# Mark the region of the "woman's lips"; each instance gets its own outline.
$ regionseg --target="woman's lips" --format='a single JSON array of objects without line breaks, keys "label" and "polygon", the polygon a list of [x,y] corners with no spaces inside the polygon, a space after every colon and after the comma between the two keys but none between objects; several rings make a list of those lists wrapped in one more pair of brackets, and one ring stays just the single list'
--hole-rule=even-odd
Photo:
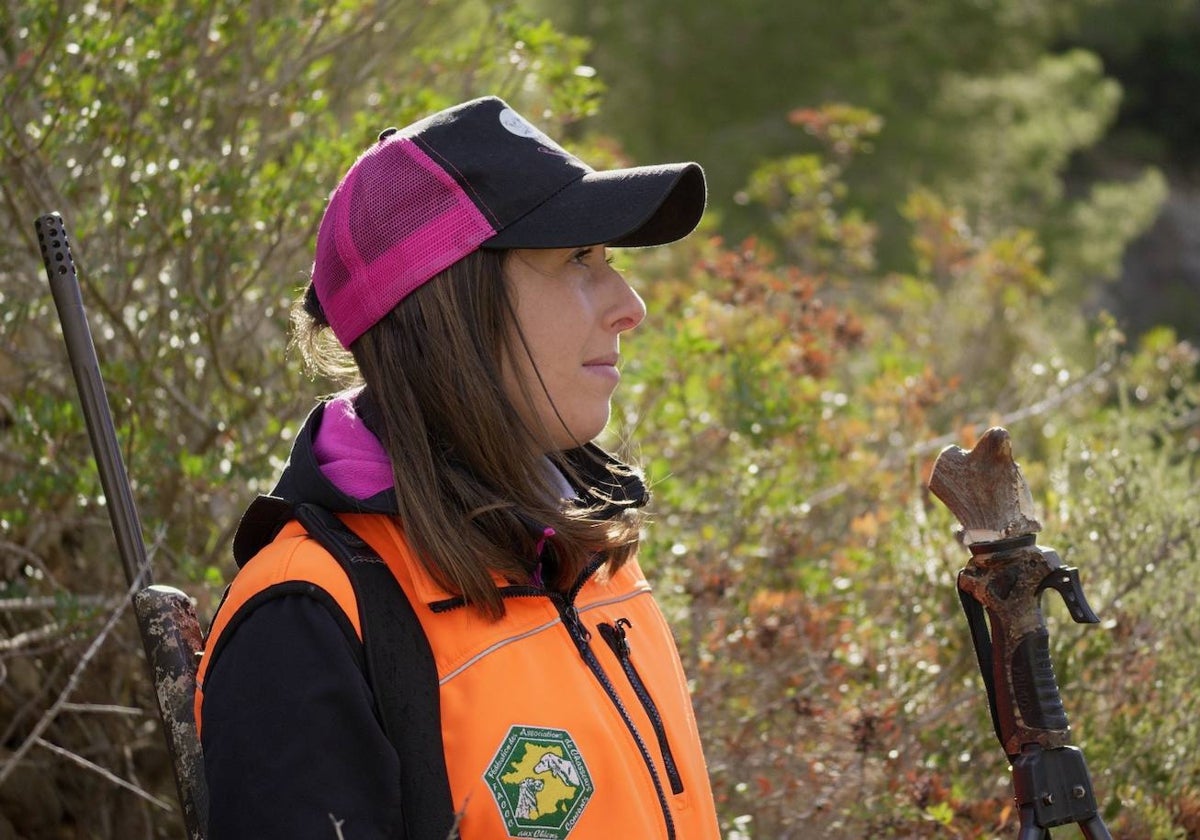
[{"label": "woman's lips", "polygon": [[605,377],[619,382],[620,377],[620,373],[617,367],[619,357],[616,353],[603,356],[587,360],[583,363],[583,367],[591,374]]}]

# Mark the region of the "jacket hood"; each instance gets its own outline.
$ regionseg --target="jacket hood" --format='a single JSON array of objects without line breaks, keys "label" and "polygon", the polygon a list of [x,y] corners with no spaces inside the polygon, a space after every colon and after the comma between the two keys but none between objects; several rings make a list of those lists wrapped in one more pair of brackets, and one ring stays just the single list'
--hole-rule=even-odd
[{"label": "jacket hood", "polygon": [[[389,488],[364,499],[354,498],[340,490],[323,472],[314,451],[314,444],[327,404],[321,401],[308,415],[295,439],[289,458],[272,493],[257,496],[242,516],[233,540],[233,554],[237,566],[241,567],[270,542],[293,517],[293,507],[303,503],[318,505],[333,513],[368,513],[395,515],[398,509],[394,488]],[[587,486],[583,489],[576,487],[578,505],[599,506],[603,517],[609,517],[628,507],[642,507],[650,498],[643,481],[634,471],[594,444],[590,443],[562,454]]]}]

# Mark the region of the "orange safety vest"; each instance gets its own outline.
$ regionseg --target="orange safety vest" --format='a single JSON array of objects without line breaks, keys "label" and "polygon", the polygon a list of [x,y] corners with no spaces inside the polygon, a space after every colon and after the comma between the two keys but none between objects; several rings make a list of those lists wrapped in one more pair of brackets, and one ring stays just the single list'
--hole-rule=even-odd
[{"label": "orange safety vest", "polygon": [[[411,603],[432,648],[439,684],[443,748],[453,802],[461,814],[460,835],[465,840],[512,837],[606,840],[610,838],[717,840],[720,836],[707,771],[685,677],[671,633],[635,560],[610,576],[603,572],[588,577],[568,606],[562,596],[527,592],[505,599],[506,616],[494,622],[458,602],[426,574],[391,518],[377,514],[346,514],[340,518],[383,558]],[[341,566],[294,521],[239,571],[214,621],[206,648],[212,651],[225,628],[250,598],[274,585],[290,581],[310,581],[333,597],[362,639],[361,621],[352,586]],[[211,662],[206,655],[199,668],[195,720],[202,725],[204,679]]]}]

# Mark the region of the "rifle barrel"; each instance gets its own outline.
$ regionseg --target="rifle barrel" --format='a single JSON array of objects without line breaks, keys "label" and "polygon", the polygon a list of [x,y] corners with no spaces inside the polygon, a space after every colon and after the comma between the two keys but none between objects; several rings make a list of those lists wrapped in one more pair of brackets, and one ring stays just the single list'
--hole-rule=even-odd
[{"label": "rifle barrel", "polygon": [[110,519],[127,580],[131,588],[137,580],[140,588],[153,583],[139,519],[117,437],[81,295],[78,277],[63,219],[57,211],[39,217],[35,223],[50,287],[55,303],[100,477]]}]

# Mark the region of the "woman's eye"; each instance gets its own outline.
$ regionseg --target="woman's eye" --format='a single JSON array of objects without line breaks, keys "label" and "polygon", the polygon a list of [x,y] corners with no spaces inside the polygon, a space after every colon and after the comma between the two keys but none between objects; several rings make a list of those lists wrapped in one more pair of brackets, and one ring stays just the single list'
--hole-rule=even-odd
[{"label": "woman's eye", "polygon": [[598,250],[596,247],[585,247],[577,250],[571,254],[568,261],[586,267],[598,267],[600,263],[596,256],[598,252],[603,254],[603,262],[608,265],[612,265],[614,258],[612,254],[605,249]]}]

